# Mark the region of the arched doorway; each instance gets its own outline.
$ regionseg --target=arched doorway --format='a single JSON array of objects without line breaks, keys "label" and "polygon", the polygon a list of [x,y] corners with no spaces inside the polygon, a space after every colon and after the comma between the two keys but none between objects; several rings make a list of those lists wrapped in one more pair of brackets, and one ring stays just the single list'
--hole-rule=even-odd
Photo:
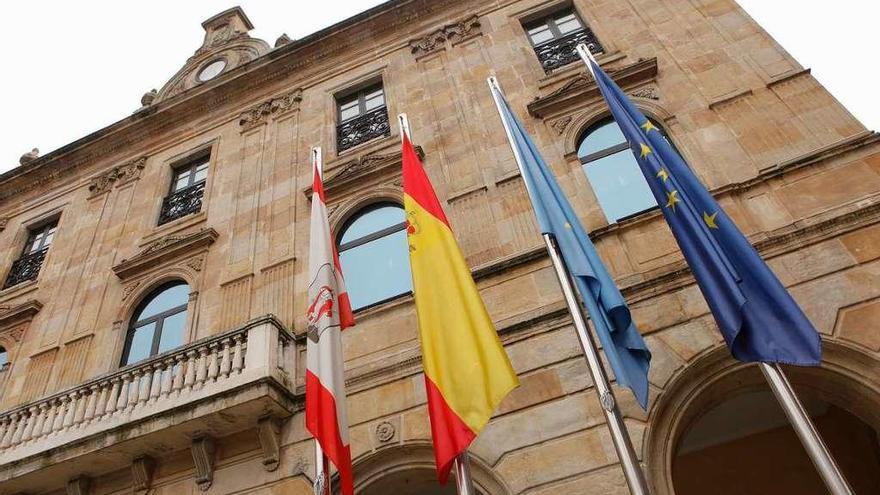
[{"label": "arched doorway", "polygon": [[[433,452],[430,444],[415,444],[388,446],[354,461],[355,492],[359,495],[456,495],[456,490],[453,477],[444,487],[437,482]],[[476,490],[479,495],[506,495],[510,493],[506,486],[494,474],[488,466],[471,455],[471,471]]]},{"label": "arched doorway", "polygon": [[[719,348],[695,361],[669,384],[652,413],[645,454],[654,494],[683,495],[711,493],[715,495],[763,493],[808,495],[828,493],[756,366],[735,362],[724,348]],[[823,367],[819,368],[785,367],[791,382],[857,494],[880,492],[880,361],[848,346],[824,341]]]}]

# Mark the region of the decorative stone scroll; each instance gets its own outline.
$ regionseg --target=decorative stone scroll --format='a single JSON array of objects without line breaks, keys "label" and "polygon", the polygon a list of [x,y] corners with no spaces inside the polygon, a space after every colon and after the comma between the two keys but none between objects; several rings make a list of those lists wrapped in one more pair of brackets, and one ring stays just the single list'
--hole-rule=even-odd
[{"label": "decorative stone scroll", "polygon": [[444,47],[447,40],[453,45],[481,34],[480,23],[477,14],[459,21],[445,26],[409,43],[412,54],[418,58]]},{"label": "decorative stone scroll", "polygon": [[132,461],[132,488],[137,491],[149,490],[152,484],[153,476],[156,464],[154,459],[149,456],[140,456]]},{"label": "decorative stone scroll", "polygon": [[214,438],[204,435],[193,439],[191,448],[195,470],[195,481],[201,491],[207,491],[213,483],[215,448]]},{"label": "decorative stone scroll", "polygon": [[276,470],[280,462],[280,438],[281,426],[279,420],[271,416],[265,416],[258,419],[258,428],[259,440],[263,454],[263,465],[266,470],[270,472]]},{"label": "decorative stone scroll", "polygon": [[88,187],[90,192],[93,197],[101,194],[110,190],[113,185],[121,185],[130,182],[139,178],[146,163],[146,157],[142,156],[118,166],[114,167],[98,176],[92,178]]},{"label": "decorative stone scroll", "polygon": [[302,89],[298,88],[288,93],[280,96],[271,98],[259,104],[252,107],[241,114],[239,119],[239,123],[243,130],[247,130],[265,122],[267,117],[273,114],[297,110],[302,99]]}]

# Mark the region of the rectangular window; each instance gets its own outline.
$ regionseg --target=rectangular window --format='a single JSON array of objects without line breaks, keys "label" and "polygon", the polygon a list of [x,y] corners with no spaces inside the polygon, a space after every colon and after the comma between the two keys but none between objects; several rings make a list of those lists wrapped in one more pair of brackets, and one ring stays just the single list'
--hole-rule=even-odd
[{"label": "rectangular window", "polygon": [[3,288],[8,288],[19,284],[23,282],[36,279],[39,273],[47,252],[53,241],[57,226],[57,220],[29,230],[27,241],[20,257],[13,263],[5,281]]},{"label": "rectangular window", "polygon": [[337,152],[340,152],[376,138],[390,135],[390,128],[383,86],[378,83],[337,98]]},{"label": "rectangular window", "polygon": [[158,225],[167,223],[190,214],[200,212],[210,158],[210,154],[201,154],[174,168],[169,195],[164,199]]},{"label": "rectangular window", "polygon": [[585,43],[593,54],[603,53],[604,50],[592,31],[579,17],[570,6],[554,13],[526,23],[524,25],[529,38],[544,69],[548,72],[578,60],[578,56],[575,49],[578,44]]}]

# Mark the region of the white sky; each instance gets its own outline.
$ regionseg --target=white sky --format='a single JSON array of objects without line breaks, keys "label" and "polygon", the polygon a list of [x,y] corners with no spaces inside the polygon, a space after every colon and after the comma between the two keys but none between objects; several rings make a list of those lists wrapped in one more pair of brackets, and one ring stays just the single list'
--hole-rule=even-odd
[{"label": "white sky", "polygon": [[[143,92],[162,86],[200,45],[203,37],[201,21],[234,5],[234,0],[152,0],[148,3],[32,0],[4,4],[5,28],[0,29],[0,46],[4,46],[5,67],[0,78],[0,111],[4,117],[0,127],[0,173],[18,165],[19,156],[36,146],[44,154],[127,116],[139,107]],[[869,129],[880,130],[880,100],[877,88],[880,72],[874,33],[880,13],[880,0],[838,0],[834,2],[794,0],[739,0],[746,10],[807,68]],[[284,32],[297,39],[378,4],[380,0],[327,0],[323,2],[252,0],[237,0],[256,27],[250,34],[271,44]]]}]

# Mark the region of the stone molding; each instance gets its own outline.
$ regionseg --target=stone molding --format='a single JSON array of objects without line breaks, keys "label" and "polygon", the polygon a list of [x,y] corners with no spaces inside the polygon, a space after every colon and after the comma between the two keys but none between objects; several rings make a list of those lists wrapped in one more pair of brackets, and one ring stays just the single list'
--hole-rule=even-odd
[{"label": "stone molding", "polygon": [[33,318],[40,310],[44,305],[37,300],[31,299],[16,305],[0,305],[0,327],[0,331],[8,335],[17,342],[20,342],[24,328],[23,326],[14,326],[17,324]]},{"label": "stone molding", "polygon": [[[542,96],[537,96],[526,106],[530,115],[542,119],[548,116],[558,113],[576,103],[581,104],[587,100],[601,97],[598,87],[590,74],[583,72],[572,78],[556,90]],[[640,59],[636,62],[619,68],[609,70],[608,74],[619,86],[624,87],[640,84],[655,79],[658,69],[657,60],[656,57],[648,59]],[[658,99],[656,91],[649,92],[645,89],[640,89],[644,94],[649,95],[650,99]]]},{"label": "stone molding", "polygon": [[142,156],[118,166],[114,167],[107,171],[90,179],[88,188],[90,193],[90,197],[94,197],[109,191],[114,185],[119,186],[135,180],[139,179],[146,163],[146,157]]},{"label": "stone molding", "polygon": [[295,111],[299,109],[300,102],[302,101],[302,89],[298,88],[285,94],[268,99],[256,105],[241,113],[239,120],[239,124],[243,132],[266,122],[267,118],[271,115],[276,114],[283,114],[289,111]]},{"label": "stone molding", "polygon": [[[164,261],[184,256],[186,254],[211,245],[220,236],[215,229],[208,227],[189,234],[176,234],[168,235],[150,243],[147,247],[129,259],[124,259],[112,268],[117,277],[124,280],[153,268]],[[186,261],[186,265],[196,271],[200,271],[204,258],[204,254]],[[132,292],[128,291],[124,297]]]},{"label": "stone molding", "polygon": [[[365,179],[369,177],[381,177],[387,182],[392,183],[402,175],[402,152],[398,150],[387,153],[373,152],[358,157],[334,167],[333,174],[328,176],[324,181],[325,192],[329,197],[341,190],[349,189],[355,186],[363,184]],[[421,146],[415,146],[415,151],[420,159],[424,159],[425,154]],[[313,191],[311,185],[304,190],[306,197],[310,199]]]},{"label": "stone molding", "polygon": [[447,40],[454,45],[471,38],[481,35],[482,33],[478,15],[472,15],[472,16],[451,24],[446,25],[425,35],[422,37],[409,42],[411,53],[417,58],[419,58],[439,50],[445,48]]}]

